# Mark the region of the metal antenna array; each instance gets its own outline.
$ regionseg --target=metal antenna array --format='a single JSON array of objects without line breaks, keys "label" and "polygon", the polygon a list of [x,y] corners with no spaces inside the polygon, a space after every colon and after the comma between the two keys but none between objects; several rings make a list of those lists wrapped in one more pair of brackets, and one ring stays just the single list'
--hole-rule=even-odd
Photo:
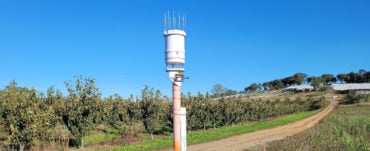
[{"label": "metal antenna array", "polygon": [[178,12],[178,17],[176,17],[176,14],[174,10],[170,13],[169,9],[164,15],[164,28],[165,32],[167,30],[176,29],[185,30],[186,26],[186,15],[184,13]]}]

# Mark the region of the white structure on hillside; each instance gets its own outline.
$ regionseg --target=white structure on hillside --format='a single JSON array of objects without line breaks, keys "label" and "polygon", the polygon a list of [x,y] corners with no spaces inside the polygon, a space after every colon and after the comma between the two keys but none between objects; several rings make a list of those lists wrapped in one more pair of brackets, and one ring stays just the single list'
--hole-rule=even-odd
[{"label": "white structure on hillside", "polygon": [[300,85],[290,86],[284,89],[293,90],[300,90],[298,91],[310,90],[310,91],[314,89],[311,85],[306,85],[308,84],[304,85]]},{"label": "white structure on hillside", "polygon": [[365,90],[370,91],[370,83],[350,83],[346,84],[333,84],[330,86],[334,89],[332,90],[339,91],[354,90]]}]

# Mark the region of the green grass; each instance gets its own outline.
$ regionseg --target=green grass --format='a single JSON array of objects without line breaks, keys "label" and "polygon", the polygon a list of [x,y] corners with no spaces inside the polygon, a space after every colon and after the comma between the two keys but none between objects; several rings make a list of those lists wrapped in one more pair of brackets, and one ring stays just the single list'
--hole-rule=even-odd
[{"label": "green grass", "polygon": [[324,120],[314,127],[304,132],[287,138],[283,140],[276,141],[268,144],[266,148],[257,148],[251,150],[288,150],[286,151],[295,150],[353,150],[370,151],[370,105],[364,105],[358,104],[356,105],[347,105],[339,106],[328,116]]},{"label": "green grass", "polygon": [[86,136],[82,139],[84,139],[84,143],[87,144],[96,144],[100,142],[111,141],[115,140],[117,136],[114,134],[98,134],[94,135]]},{"label": "green grass", "polygon": [[[255,131],[274,127],[297,121],[308,117],[318,112],[319,111],[306,111],[308,112],[303,112],[286,116],[280,118],[267,121],[262,121],[251,124],[247,124],[238,126],[230,127],[224,127],[215,129],[211,129],[204,131],[199,131],[188,134],[187,139],[188,144],[191,144],[205,142],[225,138],[231,136]],[[168,136],[168,137],[153,139],[155,140],[145,139],[142,143],[135,145],[126,145],[122,146],[112,149],[114,151],[123,151],[154,150],[165,147],[169,147],[172,146],[172,137]]]}]

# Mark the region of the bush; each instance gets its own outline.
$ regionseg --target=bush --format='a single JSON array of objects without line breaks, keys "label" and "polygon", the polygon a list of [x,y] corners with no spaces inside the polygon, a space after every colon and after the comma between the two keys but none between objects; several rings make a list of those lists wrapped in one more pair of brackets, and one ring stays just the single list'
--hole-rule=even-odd
[{"label": "bush", "polygon": [[356,93],[356,91],[349,91],[349,93],[345,96],[343,102],[342,100],[341,104],[355,104],[360,102],[360,100],[365,98],[365,95],[361,95]]}]

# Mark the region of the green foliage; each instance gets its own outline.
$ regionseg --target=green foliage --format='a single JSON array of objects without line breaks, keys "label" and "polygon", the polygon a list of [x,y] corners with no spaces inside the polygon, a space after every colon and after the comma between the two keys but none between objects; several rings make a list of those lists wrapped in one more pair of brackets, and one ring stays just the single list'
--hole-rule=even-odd
[{"label": "green foliage", "polygon": [[318,88],[323,85],[324,81],[321,77],[317,77],[313,76],[308,78],[308,82],[312,84],[311,85],[316,91],[320,89]]},{"label": "green foliage", "polygon": [[244,89],[245,92],[255,92],[260,89],[261,85],[256,83],[252,83],[252,84]]},{"label": "green foliage", "polygon": [[63,120],[65,124],[74,136],[80,140],[81,140],[81,148],[83,148],[83,136],[87,135],[89,131],[93,128],[94,124],[94,118],[96,117],[97,109],[97,103],[100,99],[100,94],[95,84],[93,79],[87,78],[83,78],[80,76],[76,78],[75,83],[65,82],[66,86],[69,93],[66,104],[66,109],[63,115]]},{"label": "green foliage", "polygon": [[121,96],[115,95],[114,97],[110,97],[104,101],[100,101],[101,105],[100,106],[100,112],[96,112],[99,114],[100,118],[103,123],[101,124],[107,124],[112,128],[106,128],[102,130],[107,134],[117,135],[120,135],[124,140],[129,134],[128,128],[129,122],[129,116],[127,108],[128,108],[129,102],[125,101]]},{"label": "green foliage", "polygon": [[141,121],[142,112],[141,111],[141,107],[139,103],[135,102],[133,102],[133,98],[131,98],[127,108],[127,112],[128,114],[129,120],[128,124],[130,125],[130,134],[137,135],[137,131],[135,129],[135,124],[139,122],[140,121]]},{"label": "green foliage", "polygon": [[307,76],[307,74],[303,73],[297,73],[291,76],[280,79],[277,79],[270,81],[262,83],[262,86],[264,90],[276,90],[280,89],[294,85],[298,85],[302,84]]},{"label": "green foliage", "polygon": [[309,109],[307,110],[313,111],[311,110],[316,110],[322,108],[324,105],[325,107],[325,100],[324,102],[325,98],[323,97],[319,97],[321,98],[317,100],[311,99],[313,98],[308,98],[307,102],[308,100],[310,103]]},{"label": "green foliage", "polygon": [[38,95],[35,89],[30,89],[17,87],[16,81],[12,81],[4,90],[1,94],[1,108],[0,113],[2,120],[0,121],[1,129],[0,128],[2,139],[9,140],[12,146],[21,150],[26,149],[33,145],[38,139],[45,141],[50,141],[50,139],[53,135],[52,133],[52,129],[55,125],[54,114],[54,110],[50,107],[44,106],[41,99]]},{"label": "green foliage", "polygon": [[165,114],[166,110],[165,105],[166,105],[162,100],[160,91],[156,91],[155,93],[153,88],[149,89],[149,87],[145,86],[141,93],[141,108],[142,118],[145,128],[153,137],[154,132],[159,132],[165,125],[164,126],[165,120]]},{"label": "green foliage", "polygon": [[366,97],[365,95],[357,94],[356,91],[349,91],[349,93],[345,96],[343,101],[339,103],[344,104],[355,104],[360,102],[360,100],[365,98]]},{"label": "green foliage", "polygon": [[[261,87],[262,86],[264,90],[276,90],[284,88],[295,85],[300,85],[304,83],[306,80],[307,84],[309,84],[313,86],[316,91],[326,91],[328,87],[323,87],[323,86],[332,84],[337,82],[337,80],[341,82],[342,83],[346,82],[347,83],[363,83],[370,82],[370,71],[367,71],[362,69],[358,71],[360,72],[351,72],[347,74],[342,73],[337,75],[336,77],[332,74],[327,73],[320,76],[315,76],[307,77],[308,75],[304,73],[297,73],[291,76],[262,83]],[[252,92],[252,87],[257,86],[253,84],[245,88],[245,92]]]},{"label": "green foliage", "polygon": [[329,84],[334,83],[338,80],[332,75],[334,74],[323,74],[322,73],[321,78],[325,84]]},{"label": "green foliage", "polygon": [[363,83],[370,82],[370,71],[367,71],[363,69],[361,69],[357,72],[351,72],[347,74],[343,73],[337,75],[338,80],[342,82],[343,84],[343,82],[350,83]]},{"label": "green foliage", "polygon": [[346,82],[344,81],[349,81],[349,76],[346,74],[338,74],[337,77],[337,79],[342,83]]},{"label": "green foliage", "polygon": [[307,76],[307,74],[303,73],[297,73],[293,75],[293,81],[292,79],[293,83],[292,81],[293,84],[301,85],[304,81]]}]

